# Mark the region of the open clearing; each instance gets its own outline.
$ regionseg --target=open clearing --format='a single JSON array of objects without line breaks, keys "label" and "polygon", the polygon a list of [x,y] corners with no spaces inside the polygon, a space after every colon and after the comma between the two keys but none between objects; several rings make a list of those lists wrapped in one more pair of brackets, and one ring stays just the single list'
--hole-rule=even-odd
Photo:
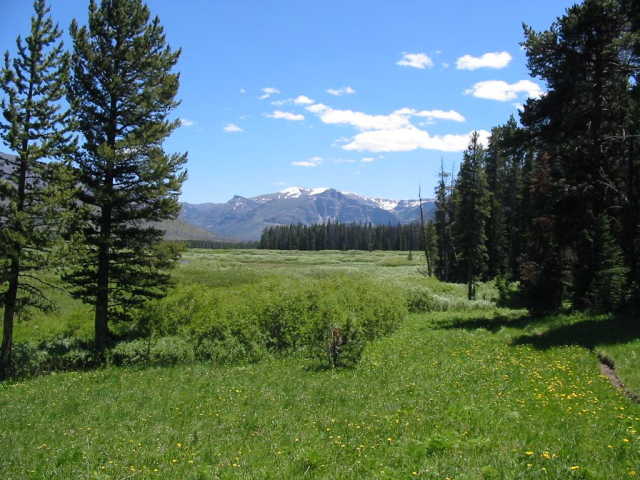
[{"label": "open clearing", "polygon": [[[627,388],[640,388],[638,331],[608,317],[562,316],[534,319],[519,311],[486,307],[494,292],[490,285],[481,286],[479,297],[487,299],[472,305],[462,299],[464,286],[442,284],[417,274],[418,254],[410,263],[403,252],[315,252],[205,251],[188,251],[175,275],[179,283],[200,283],[215,288],[251,282],[264,275],[282,275],[301,279],[335,270],[365,274],[393,285],[421,285],[440,297],[450,298],[448,311],[411,314],[393,335],[369,343],[358,366],[349,369],[321,370],[299,355],[275,356],[254,364],[220,365],[197,363],[160,368],[107,368],[84,372],[58,373],[0,385],[0,440],[4,446],[0,461],[0,479],[44,478],[161,478],[194,479],[228,478],[263,479],[303,478],[546,479],[619,479],[640,477],[640,407],[621,394],[600,373],[596,351],[612,357]],[[49,316],[35,315],[17,326],[19,340],[70,330],[65,318],[71,316],[80,336],[86,329],[85,307],[67,300],[59,312]]]}]

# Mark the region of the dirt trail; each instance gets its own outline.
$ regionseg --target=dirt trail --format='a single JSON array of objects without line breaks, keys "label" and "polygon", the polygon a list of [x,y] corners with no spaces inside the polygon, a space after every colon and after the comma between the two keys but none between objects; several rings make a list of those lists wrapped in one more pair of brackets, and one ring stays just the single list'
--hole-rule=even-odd
[{"label": "dirt trail", "polygon": [[606,356],[600,353],[597,354],[601,373],[608,378],[613,386],[624,394],[627,398],[636,403],[640,403],[640,395],[627,389],[615,370],[615,366],[613,360]]}]

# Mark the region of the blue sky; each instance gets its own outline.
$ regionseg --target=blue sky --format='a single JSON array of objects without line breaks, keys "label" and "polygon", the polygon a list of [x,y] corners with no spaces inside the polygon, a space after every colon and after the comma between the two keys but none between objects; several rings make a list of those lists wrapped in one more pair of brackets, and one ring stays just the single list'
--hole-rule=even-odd
[{"label": "blue sky", "polygon": [[[575,1],[561,0],[422,1],[354,0],[346,1],[184,0],[148,0],[152,13],[159,16],[171,46],[183,48],[177,70],[181,72],[180,105],[175,114],[184,122],[165,144],[168,151],[189,151],[188,176],[181,199],[188,202],[222,202],[237,194],[249,197],[293,186],[330,187],[377,197],[397,199],[415,198],[420,184],[425,196],[431,196],[442,158],[447,169],[459,162],[470,131],[486,131],[507,120],[528,97],[541,94],[546,85],[529,77],[524,53],[520,47],[523,21],[538,30],[545,29]],[[3,0],[0,21],[0,45],[13,53],[16,34],[27,35],[32,6],[28,0]],[[73,17],[84,25],[88,2],[84,0],[51,1],[53,16],[66,31]]]}]

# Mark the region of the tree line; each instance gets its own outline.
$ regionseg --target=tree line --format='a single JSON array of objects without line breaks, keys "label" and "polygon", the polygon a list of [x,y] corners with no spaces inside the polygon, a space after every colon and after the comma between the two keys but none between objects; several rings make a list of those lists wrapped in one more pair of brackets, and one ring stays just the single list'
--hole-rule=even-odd
[{"label": "tree line", "polygon": [[[264,229],[259,244],[260,249],[305,250],[404,250],[424,250],[425,236],[422,231],[420,225],[416,222],[404,225],[380,225],[353,223],[328,222],[322,224],[306,225],[301,224],[272,226]],[[425,229],[433,237],[433,227]]]},{"label": "tree line", "polygon": [[177,103],[179,75],[174,69],[181,51],[169,48],[161,25],[141,0],[89,0],[87,26],[80,26],[74,19],[69,30],[74,46],[68,52],[61,41],[62,31],[52,20],[46,0],[35,0],[29,36],[17,38],[15,59],[6,52],[0,75],[1,104],[0,138],[15,155],[7,158],[0,179],[0,303],[4,308],[2,345],[0,349],[0,379],[10,373],[14,316],[27,305],[45,309],[53,307],[42,287],[61,287],[47,282],[42,269],[56,269],[71,294],[94,307],[95,347],[101,353],[111,341],[109,323],[127,319],[133,307],[164,294],[170,280],[166,270],[177,260],[178,250],[161,244],[163,232],[150,224],[175,217],[179,211],[178,197],[184,180],[186,155],[165,153],[162,143],[180,123],[169,118]]},{"label": "tree line", "polygon": [[640,303],[640,199],[639,160],[640,88],[638,81],[640,62],[640,3],[628,0],[587,0],[570,8],[545,31],[537,32],[525,24],[523,47],[526,52],[530,74],[546,82],[546,92],[538,98],[530,98],[520,112],[520,125],[513,118],[492,130],[486,147],[481,146],[477,134],[471,139],[455,181],[442,172],[436,192],[437,207],[434,220],[438,245],[435,272],[442,280],[467,282],[471,298],[477,281],[499,277],[518,282],[522,302],[534,313],[552,312],[568,305],[580,310],[611,311],[638,307]]}]

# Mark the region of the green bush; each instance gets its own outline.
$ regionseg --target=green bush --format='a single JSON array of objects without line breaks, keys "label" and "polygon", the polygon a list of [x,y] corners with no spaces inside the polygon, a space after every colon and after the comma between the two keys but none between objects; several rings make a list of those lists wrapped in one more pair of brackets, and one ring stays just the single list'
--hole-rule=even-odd
[{"label": "green bush", "polygon": [[166,366],[181,363],[188,363],[194,361],[195,357],[193,346],[182,337],[164,337],[156,339],[140,339],[127,342],[121,342],[107,352],[107,362],[111,364],[122,366],[140,366],[144,365],[157,366]]},{"label": "green bush", "polygon": [[99,360],[93,351],[89,349],[87,344],[76,338],[63,336],[36,343],[16,343],[12,350],[11,372],[13,377],[24,377],[38,375],[54,371],[80,370],[92,368],[99,364]]},{"label": "green bush", "polygon": [[[323,275],[312,278],[266,278],[256,283],[221,287],[196,284],[178,286],[164,298],[149,302],[133,316],[133,322],[117,330],[118,336],[135,339],[117,343],[101,357],[93,351],[89,342],[66,336],[37,344],[17,344],[14,353],[14,371],[17,376],[28,376],[55,370],[75,370],[95,367],[104,363],[122,366],[156,366],[203,361],[219,364],[256,362],[271,354],[288,354],[299,352],[330,366],[352,366],[358,362],[367,343],[396,330],[407,313],[407,304],[401,291],[360,276],[346,275]],[[339,342],[332,341],[335,332],[339,332]]]},{"label": "green bush", "polygon": [[[355,364],[359,358],[366,342],[391,332],[398,326],[406,313],[406,305],[399,291],[361,277],[337,275],[305,279],[304,284],[297,279],[265,279],[257,283],[226,288],[211,288],[201,285],[179,286],[165,298],[152,302],[138,318],[138,330],[158,337],[179,336],[186,339],[193,345],[195,358],[220,363],[252,362],[260,360],[268,353],[286,353],[303,350],[312,357],[324,360],[331,364]],[[342,329],[345,342],[340,347],[340,361],[332,360],[329,354],[328,336],[334,328]]]},{"label": "green bush", "polygon": [[416,287],[409,289],[405,292],[406,296],[407,306],[409,312],[416,313],[437,311],[439,306],[436,301],[433,294],[429,289]]}]

